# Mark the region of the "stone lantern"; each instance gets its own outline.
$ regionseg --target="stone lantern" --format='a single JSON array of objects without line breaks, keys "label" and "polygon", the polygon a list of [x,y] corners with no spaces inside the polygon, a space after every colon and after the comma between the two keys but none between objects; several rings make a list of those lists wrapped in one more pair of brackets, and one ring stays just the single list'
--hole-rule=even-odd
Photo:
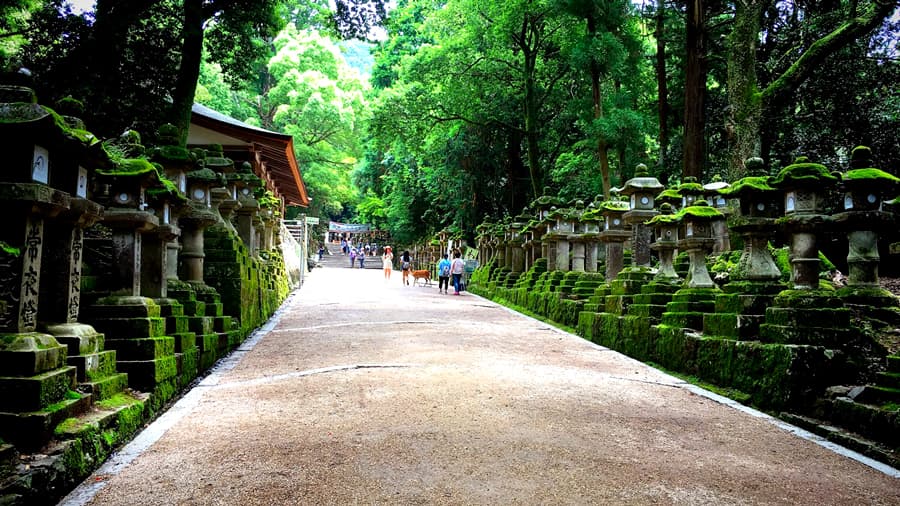
[{"label": "stone lantern", "polygon": [[824,212],[827,190],[839,182],[839,178],[828,171],[823,165],[809,162],[805,157],[800,157],[795,163],[784,168],[770,182],[771,186],[782,191],[784,196],[784,221],[791,238],[790,244],[793,288],[801,290],[817,290],[819,285],[819,250],[816,236],[830,219]]},{"label": "stone lantern", "polygon": [[775,220],[783,214],[783,204],[781,192],[769,185],[770,178],[766,176],[748,176],[738,181],[732,186],[721,190],[725,197],[739,199],[740,215],[733,218],[731,229],[743,238],[744,248],[737,269],[732,275],[732,279],[739,280],[770,282],[780,279],[781,273],[768,248],[768,244],[775,234]]},{"label": "stone lantern", "polygon": [[[71,207],[68,193],[48,186],[56,171],[56,143],[62,139],[49,111],[38,105],[32,89],[10,86],[0,86],[0,147],[4,155],[3,169],[0,173],[0,210],[3,214],[4,225],[0,229],[0,335],[0,423],[0,436],[7,442],[40,446],[42,438],[32,438],[34,422],[29,423],[27,413],[46,409],[49,405],[60,402],[67,410],[74,401],[65,399],[65,394],[74,387],[76,369],[66,364],[66,349],[49,334],[35,332],[38,322],[39,297],[47,278],[42,277],[47,223]],[[33,415],[33,421],[41,415]]]},{"label": "stone lantern", "polygon": [[879,234],[892,230],[897,226],[892,214],[883,211],[883,202],[894,197],[900,192],[900,179],[876,168],[872,168],[871,151],[868,147],[858,146],[852,152],[850,170],[842,175],[844,193],[841,202],[844,210],[834,216],[834,220],[847,234],[849,249],[847,260],[849,269],[848,276],[848,286],[840,291],[846,300],[882,307],[896,305],[896,298],[889,292],[880,288],[878,271],[880,260],[878,244]]},{"label": "stone lantern", "polygon": [[695,201],[693,205],[681,209],[675,216],[682,224],[684,236],[679,238],[678,248],[687,252],[690,262],[689,271],[682,287],[672,297],[672,301],[667,303],[661,318],[661,323],[670,327],[688,328],[698,330],[703,328],[705,314],[712,313],[715,307],[715,299],[719,291],[710,276],[706,264],[706,256],[711,251],[715,241],[713,234],[713,222],[724,219],[718,211],[701,199]]},{"label": "stone lantern", "polygon": [[658,213],[654,210],[655,202],[655,197],[664,187],[655,177],[651,177],[645,164],[639,164],[636,169],[634,177],[626,182],[620,193],[628,197],[630,201],[630,209],[624,216],[625,221],[632,227],[632,266],[637,267],[649,267],[651,263],[650,243],[652,243],[653,229],[645,223]]},{"label": "stone lantern", "polygon": [[525,255],[523,230],[529,217],[523,213],[515,217],[514,221],[510,225],[509,229],[510,233],[510,240],[509,245],[511,252],[511,266],[512,272],[517,278],[519,274],[525,271]]},{"label": "stone lantern", "polygon": [[685,177],[683,182],[679,185],[677,189],[682,198],[681,205],[681,209],[692,205],[697,201],[704,197],[704,187],[693,177]]},{"label": "stone lantern", "polygon": [[105,192],[97,197],[106,208],[102,224],[112,229],[113,238],[113,273],[108,279],[108,288],[111,295],[141,296],[141,279],[142,265],[141,258],[143,234],[154,230],[159,226],[159,220],[149,207],[146,194],[147,189],[161,184],[157,167],[144,159],[126,159],[113,168],[97,170],[97,178]]},{"label": "stone lantern", "polygon": [[674,253],[678,246],[678,239],[679,221],[674,212],[673,205],[664,202],[659,208],[659,214],[647,223],[654,226],[655,238],[651,248],[656,251],[660,261],[658,270],[655,276],[656,280],[664,281],[677,280],[679,277],[674,268]]},{"label": "stone lantern", "polygon": [[600,206],[603,217],[603,229],[600,233],[600,240],[606,244],[606,281],[612,281],[624,267],[624,244],[631,236],[631,232],[625,221],[624,216],[629,210],[629,203],[620,201],[605,201]]},{"label": "stone lantern", "polygon": [[764,323],[760,325],[759,336],[760,341],[823,346],[839,346],[851,337],[850,311],[832,291],[819,290],[819,275],[820,265],[817,235],[834,222],[824,212],[827,190],[840,182],[839,176],[831,173],[821,164],[811,163],[805,158],[799,158],[769,181],[769,185],[780,190],[783,195],[785,216],[777,221],[784,224],[790,236],[790,253],[792,273],[791,289],[780,292],[774,299],[774,304],[766,309]]},{"label": "stone lantern", "polygon": [[592,202],[581,216],[580,220],[583,227],[582,237],[585,244],[585,271],[590,273],[597,272],[601,257],[599,253],[599,247],[601,228],[601,223],[605,221],[601,209],[597,203]]},{"label": "stone lantern", "polygon": [[[738,265],[730,274],[729,281],[723,288],[723,293],[716,296],[715,314],[705,314],[703,334],[712,337],[747,340],[758,339],[760,324],[764,321],[766,310],[773,305],[776,295],[785,288],[780,281],[781,273],[768,248],[768,244],[776,234],[776,219],[783,215],[783,197],[780,191],[770,186],[768,176],[749,176],[735,182],[732,186],[720,190],[727,199],[737,199],[739,203],[739,213],[729,218],[731,230],[740,235],[744,246]],[[748,168],[762,163],[762,159],[750,159],[745,163]]]},{"label": "stone lantern", "polygon": [[586,248],[586,244],[584,234],[584,224],[582,220],[582,216],[584,212],[584,202],[580,200],[575,202],[575,207],[570,215],[573,220],[572,225],[572,232],[568,236],[568,241],[571,246],[571,270],[575,272],[585,272]]},{"label": "stone lantern", "polygon": [[187,197],[190,209],[182,215],[179,221],[182,231],[183,250],[181,254],[181,279],[198,287],[206,287],[203,278],[203,268],[205,255],[204,248],[204,230],[220,221],[220,217],[211,207],[212,200],[211,195],[213,188],[224,186],[224,178],[210,169],[203,167],[186,173]]},{"label": "stone lantern", "polygon": [[570,247],[569,236],[574,233],[574,210],[569,208],[554,209],[549,213],[548,218],[551,222],[551,227],[544,237],[545,240],[549,240],[551,244],[555,244],[555,253],[551,253],[551,257],[555,258],[555,265],[553,270],[557,271],[566,272],[570,272]]},{"label": "stone lantern", "polygon": [[730,216],[731,212],[726,194],[722,192],[728,188],[730,184],[722,180],[719,175],[715,175],[710,183],[703,185],[703,198],[722,213],[725,219],[714,222],[714,236],[716,240],[713,250],[714,254],[726,252],[731,250],[730,242],[726,220]]},{"label": "stone lantern", "polygon": [[164,299],[168,297],[168,280],[177,279],[178,243],[181,233],[178,223],[179,216],[189,209],[186,196],[178,189],[175,183],[166,178],[161,178],[161,184],[155,188],[151,188],[146,191],[148,203],[155,212],[160,224],[153,232],[146,235],[143,242],[142,261],[146,267],[142,272],[141,283],[143,295],[156,299]]},{"label": "stone lantern", "polygon": [[669,204],[673,213],[681,209],[683,200],[682,194],[678,192],[677,188],[666,188],[655,197],[656,204],[660,206],[665,203]]},{"label": "stone lantern", "polygon": [[237,182],[242,178],[236,172],[233,160],[224,156],[221,145],[213,145],[208,147],[207,155],[205,161],[205,167],[220,175],[225,184],[210,189],[210,196],[211,206],[220,216],[219,225],[223,226],[237,237],[237,231],[230,220],[240,205],[237,189]]},{"label": "stone lantern", "polygon": [[693,205],[683,208],[676,217],[683,223],[684,237],[680,238],[678,242],[679,249],[687,251],[690,261],[690,268],[684,285],[689,288],[715,288],[715,284],[710,277],[706,264],[706,256],[711,251],[715,241],[713,223],[724,219],[722,214],[702,200],[696,200]]},{"label": "stone lantern", "polygon": [[256,190],[262,186],[262,180],[253,173],[251,164],[243,161],[229,181],[233,182],[239,205],[237,209],[237,232],[250,253],[254,256],[258,256],[259,246],[254,225],[259,209],[259,202],[255,197]]}]

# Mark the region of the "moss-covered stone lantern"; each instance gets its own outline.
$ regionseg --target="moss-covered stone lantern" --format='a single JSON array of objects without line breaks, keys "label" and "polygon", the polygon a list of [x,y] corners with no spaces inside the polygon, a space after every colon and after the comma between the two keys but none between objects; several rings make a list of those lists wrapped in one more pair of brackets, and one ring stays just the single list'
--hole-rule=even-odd
[{"label": "moss-covered stone lantern", "polygon": [[161,184],[157,166],[142,158],[119,160],[113,168],[96,170],[97,179],[104,189],[103,194],[98,196],[98,200],[106,207],[102,223],[113,231],[113,273],[106,279],[108,291],[112,295],[129,296],[141,296],[141,285],[143,234],[155,230],[159,224],[159,218],[152,212],[147,201],[146,193],[147,189]]},{"label": "moss-covered stone lantern", "polygon": [[693,205],[684,208],[677,214],[677,218],[683,223],[684,237],[680,238],[678,243],[679,249],[687,251],[690,261],[690,268],[684,285],[689,288],[712,288],[716,286],[710,276],[706,264],[706,256],[711,251],[715,241],[713,223],[724,219],[722,214],[703,200],[696,200]]},{"label": "moss-covered stone lantern", "polygon": [[674,216],[682,222],[683,237],[679,237],[678,248],[687,252],[690,263],[689,269],[682,288],[675,292],[661,317],[661,323],[666,326],[678,328],[702,329],[705,314],[713,312],[715,305],[714,301],[719,291],[710,276],[706,263],[706,256],[711,251],[715,241],[713,234],[713,222],[724,219],[721,213],[701,199],[695,201],[693,205],[683,208]]},{"label": "moss-covered stone lantern", "polygon": [[249,162],[242,162],[237,168],[235,174],[229,178],[233,182],[239,205],[237,209],[236,228],[238,234],[252,255],[258,256],[259,246],[254,225],[260,208],[259,202],[255,197],[257,189],[262,187],[263,183],[261,179],[253,173],[252,167]]},{"label": "moss-covered stone lantern", "polygon": [[[776,233],[776,219],[782,215],[783,197],[780,191],[770,186],[768,176],[748,176],[721,191],[727,199],[738,199],[740,212],[729,217],[730,228],[742,238],[744,248],[736,267],[730,273],[729,281],[723,288],[723,293],[716,296],[715,314],[707,314],[704,318],[704,334],[713,337],[747,340],[757,339],[760,325],[764,321],[766,309],[773,305],[775,296],[785,288],[780,281],[781,273],[767,246]],[[749,159],[745,164],[750,168],[755,162]]]},{"label": "moss-covered stone lantern", "polygon": [[651,247],[659,257],[659,268],[654,278],[662,281],[677,280],[679,277],[674,267],[674,253],[678,246],[679,219],[675,214],[673,206],[667,202],[659,206],[659,214],[647,223],[654,226],[655,239]]},{"label": "moss-covered stone lantern", "polygon": [[655,199],[657,205],[660,206],[665,203],[669,204],[673,212],[677,212],[682,207],[683,197],[674,186],[673,188],[666,188],[657,195]]},{"label": "moss-covered stone lantern", "polygon": [[797,344],[809,344],[829,347],[838,346],[850,337],[850,312],[833,291],[819,290],[819,277],[820,263],[817,235],[834,222],[825,213],[826,191],[840,181],[839,175],[832,174],[821,164],[812,163],[804,158],[798,158],[796,162],[784,168],[768,184],[783,191],[785,216],[776,222],[785,226],[791,238],[790,253],[792,272],[791,284],[793,288],[780,292],[775,298],[772,306],[766,309],[765,322],[760,325],[759,337],[760,341]]},{"label": "moss-covered stone lantern", "polygon": [[791,246],[792,284],[795,289],[804,290],[816,290],[819,286],[819,250],[817,242],[817,234],[831,220],[824,212],[828,189],[839,183],[839,177],[829,172],[823,165],[809,162],[805,157],[801,157],[794,163],[782,169],[777,176],[771,179],[769,185],[783,191],[785,216],[778,221],[785,225],[791,237]]},{"label": "moss-covered stone lantern", "polygon": [[549,242],[543,240],[544,235],[548,232],[550,223],[548,216],[553,207],[561,205],[560,200],[556,197],[550,195],[550,189],[545,187],[542,196],[536,199],[532,202],[531,207],[536,216],[536,223],[533,236],[537,247],[539,243],[540,250],[534,253],[535,261],[538,257],[548,259],[548,269],[552,269],[553,262],[549,261],[550,254],[549,247]]},{"label": "moss-covered stone lantern", "polygon": [[571,249],[571,271],[576,272],[585,272],[586,247],[584,232],[584,222],[582,221],[585,205],[583,201],[577,200],[570,214],[572,220],[572,233],[568,234],[568,239]]},{"label": "moss-covered stone lantern", "polygon": [[220,216],[211,207],[211,193],[213,188],[224,186],[224,178],[212,170],[203,166],[203,159],[199,157],[198,163],[199,167],[186,173],[187,195],[190,210],[183,214],[179,221],[182,229],[182,237],[183,249],[181,255],[181,265],[180,278],[201,290],[206,288],[203,278],[203,267],[205,255],[204,248],[204,230],[220,221]]},{"label": "moss-covered stone lantern", "polygon": [[859,146],[852,151],[850,170],[843,174],[842,183],[844,193],[842,201],[843,211],[834,216],[834,220],[847,234],[849,251],[847,259],[849,269],[848,276],[848,285],[839,292],[846,300],[869,305],[886,306],[896,306],[897,302],[895,297],[879,286],[879,266],[880,260],[878,244],[879,234],[895,229],[896,223],[893,214],[883,211],[883,202],[896,196],[900,191],[900,179],[879,169],[872,167],[871,152],[868,147]]},{"label": "moss-covered stone lantern", "polygon": [[547,217],[554,222],[549,230],[543,239],[551,241],[551,244],[555,244],[555,253],[551,253],[551,257],[555,258],[555,271],[568,272],[571,270],[570,247],[571,244],[569,240],[570,235],[574,233],[575,211],[573,208],[563,208],[553,210]]},{"label": "moss-covered stone lantern", "polygon": [[656,178],[649,175],[649,171],[646,165],[640,163],[635,169],[635,176],[626,182],[620,193],[628,197],[630,202],[630,209],[624,216],[625,221],[632,227],[632,266],[637,267],[649,267],[651,263],[651,253],[650,246],[653,235],[653,228],[645,224],[658,213],[654,208],[655,204],[655,197],[665,188]]},{"label": "moss-covered stone lantern", "polygon": [[585,243],[585,271],[591,273],[598,272],[601,257],[599,253],[599,248],[601,228],[601,224],[604,220],[601,208],[599,207],[598,203],[592,202],[582,214],[580,220],[583,227],[582,237]]},{"label": "moss-covered stone lantern", "polygon": [[222,186],[215,186],[210,189],[210,197],[211,207],[220,215],[220,220],[217,226],[222,226],[237,237],[237,231],[230,220],[235,212],[241,205],[237,193],[237,183],[239,177],[236,172],[233,160],[224,156],[222,145],[212,145],[207,147],[207,155],[205,159],[205,168],[210,169],[221,177]]},{"label": "moss-covered stone lantern", "polygon": [[613,280],[624,267],[624,244],[631,236],[631,231],[624,219],[624,215],[629,209],[629,203],[622,201],[607,201],[600,204],[600,208],[603,216],[603,229],[600,233],[600,239],[606,246],[606,277],[607,281]]},{"label": "moss-covered stone lantern", "polygon": [[726,221],[731,214],[731,209],[728,204],[728,199],[723,191],[728,188],[730,184],[722,180],[720,175],[715,175],[711,182],[703,185],[703,198],[722,213],[725,219],[714,222],[714,236],[716,241],[713,248],[713,253],[716,254],[726,252],[731,250],[728,227]]},{"label": "moss-covered stone lantern", "polygon": [[[0,149],[4,155],[3,169],[0,173],[0,208],[4,222],[0,230],[0,423],[0,439],[17,444],[26,444],[35,451],[43,441],[34,437],[34,420],[48,417],[47,408],[58,401],[67,411],[75,401],[66,399],[66,394],[74,388],[76,369],[66,363],[66,349],[49,334],[37,332],[40,293],[47,278],[42,276],[47,234],[45,224],[70,208],[70,195],[49,185],[56,171],[57,143],[63,141],[63,134],[50,111],[40,106],[31,89],[13,86],[0,86]],[[28,422],[29,412],[43,411],[33,415],[32,422]],[[47,430],[40,426],[39,431],[44,434]]]}]

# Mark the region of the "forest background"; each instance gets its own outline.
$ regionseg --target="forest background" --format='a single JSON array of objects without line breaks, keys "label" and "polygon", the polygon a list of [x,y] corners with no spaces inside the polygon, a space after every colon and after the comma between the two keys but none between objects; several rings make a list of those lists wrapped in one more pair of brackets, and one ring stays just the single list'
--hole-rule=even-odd
[{"label": "forest background", "polygon": [[131,127],[152,145],[157,126],[168,121],[185,134],[194,100],[249,124],[293,135],[303,177],[313,198],[308,215],[340,221],[367,223],[391,233],[397,242],[408,243],[444,229],[467,238],[482,219],[518,214],[536,196],[546,193],[566,199],[594,200],[632,176],[635,164],[644,163],[666,184],[692,176],[705,183],[717,176],[732,181],[746,174],[745,159],[758,155],[772,173],[802,154],[835,170],[845,170],[850,149],[862,143],[874,149],[875,166],[896,174],[900,168],[900,11],[895,0],[669,0],[396,0],[99,0],[86,6],[60,0],[10,0],[0,5],[0,68],[13,72],[26,67],[43,104],[72,96],[85,105],[81,114],[91,132],[108,139]]}]

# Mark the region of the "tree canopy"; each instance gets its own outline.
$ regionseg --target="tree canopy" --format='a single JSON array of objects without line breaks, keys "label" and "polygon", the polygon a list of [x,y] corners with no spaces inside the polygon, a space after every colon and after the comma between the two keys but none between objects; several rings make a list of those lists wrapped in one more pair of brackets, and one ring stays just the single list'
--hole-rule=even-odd
[{"label": "tree canopy", "polygon": [[655,1],[605,0],[252,0],[98,0],[94,9],[75,13],[65,0],[14,0],[0,5],[0,63],[7,72],[27,68],[42,100],[50,103],[69,96],[83,101],[87,126],[101,137],[117,136],[125,127],[139,130],[152,144],[157,125],[169,121],[185,130],[195,100],[242,121],[293,135],[301,170],[314,201],[310,214],[346,221],[359,220],[391,231],[398,240],[411,241],[444,229],[471,237],[474,225],[486,217],[518,214],[534,197],[548,192],[563,199],[593,200],[631,177],[634,165],[644,163],[667,183],[689,175],[705,181],[718,174],[732,180],[746,174],[745,159],[760,156],[773,173],[801,153],[836,170],[846,165],[850,149],[859,143],[872,147],[876,166],[894,172],[900,164],[900,150],[895,133],[900,125],[900,56],[898,3],[882,0],[833,0],[826,2],[694,0]]}]

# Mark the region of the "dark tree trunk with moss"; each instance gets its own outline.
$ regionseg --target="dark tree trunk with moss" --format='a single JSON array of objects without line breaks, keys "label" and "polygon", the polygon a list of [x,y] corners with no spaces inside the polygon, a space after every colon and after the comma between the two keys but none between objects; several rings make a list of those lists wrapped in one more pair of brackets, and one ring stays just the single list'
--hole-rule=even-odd
[{"label": "dark tree trunk with moss", "polygon": [[[603,100],[601,86],[601,72],[600,67],[596,59],[592,57],[590,63],[590,75],[592,90],[593,112],[595,121],[603,118]],[[598,156],[600,164],[600,171],[604,200],[609,200],[611,184],[608,151],[609,147],[607,141],[602,136],[597,141]],[[592,10],[586,15],[588,34],[591,40],[595,38],[598,30],[596,18]]]},{"label": "dark tree trunk with moss", "polygon": [[744,0],[735,3],[735,13],[733,27],[729,42],[728,79],[728,96],[730,112],[730,121],[727,127],[730,143],[728,179],[733,180],[746,175],[745,160],[752,156],[758,156],[760,149],[760,128],[765,111],[782,107],[787,99],[810,75],[815,68],[823,64],[829,56],[879,26],[896,8],[896,2],[883,0],[868,2],[866,8],[854,4],[853,11],[859,15],[851,17],[834,30],[810,44],[785,72],[772,79],[771,83],[761,88],[758,82],[756,66],[756,50],[762,22],[762,11],[767,2],[761,0]]},{"label": "dark tree trunk with moss", "polygon": [[666,61],[665,26],[665,7],[663,2],[659,2],[656,15],[656,24],[655,35],[657,42],[657,49],[655,66],[658,92],[658,101],[657,105],[659,126],[659,142],[660,146],[658,166],[661,171],[667,171],[667,152],[669,145],[668,113],[669,113],[667,80]]},{"label": "dark tree trunk with moss", "polygon": [[706,70],[705,17],[703,0],[689,0],[687,11],[686,36],[685,100],[684,111],[684,141],[682,177],[694,177],[700,181],[704,159],[704,130],[705,126],[704,109],[704,102],[706,91]]},{"label": "dark tree trunk with moss", "polygon": [[184,21],[183,34],[184,34],[179,75],[173,94],[171,121],[179,129],[181,145],[186,145],[191,116],[191,112],[200,71],[203,43],[203,25],[205,18],[203,7],[203,0],[184,0]]}]

